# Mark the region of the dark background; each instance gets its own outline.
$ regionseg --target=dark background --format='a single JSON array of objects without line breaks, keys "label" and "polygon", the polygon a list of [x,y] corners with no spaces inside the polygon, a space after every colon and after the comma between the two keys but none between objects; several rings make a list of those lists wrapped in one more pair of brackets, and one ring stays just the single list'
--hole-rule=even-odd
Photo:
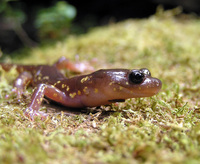
[{"label": "dark background", "polygon": [[[82,28],[83,32],[87,32],[88,29],[92,27],[97,26],[105,25],[111,22],[117,22],[125,19],[132,18],[146,18],[152,15],[156,12],[158,5],[162,5],[164,9],[171,9],[181,5],[184,13],[193,13],[199,16],[200,12],[200,0],[100,0],[83,0],[85,1],[77,0],[67,0],[67,2],[75,7],[77,11],[77,15],[73,23]],[[39,42],[37,35],[37,31],[35,28],[33,23],[35,18],[36,13],[38,9],[43,8],[49,7],[53,5],[57,2],[56,0],[42,1],[34,1],[28,0],[30,1],[12,1],[8,3],[14,8],[20,9],[25,13],[27,17],[26,21],[22,26],[28,35],[29,38],[33,41],[33,45]],[[0,47],[3,52],[10,53],[18,49],[23,47],[24,45],[13,30],[9,26],[4,24],[2,20],[3,16],[1,13],[0,18]]]}]

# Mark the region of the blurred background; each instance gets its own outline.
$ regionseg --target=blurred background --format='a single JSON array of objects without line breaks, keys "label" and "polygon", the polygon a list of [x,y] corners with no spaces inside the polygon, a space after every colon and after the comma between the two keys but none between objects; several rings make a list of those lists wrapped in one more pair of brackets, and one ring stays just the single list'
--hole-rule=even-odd
[{"label": "blurred background", "polygon": [[96,26],[101,26],[132,18],[147,18],[156,13],[156,9],[161,6],[165,9],[171,9],[180,6],[182,9],[183,13],[189,13],[195,15],[200,15],[200,0],[126,0],[109,0],[111,1],[103,0],[99,1],[89,0],[80,1],[76,0],[58,1],[54,0],[44,1],[36,1],[28,0],[30,1],[10,0],[0,0],[0,48],[3,53],[11,53],[23,47],[34,47],[41,43],[49,43],[66,38],[68,35],[73,34],[79,35],[85,33],[92,28]]}]

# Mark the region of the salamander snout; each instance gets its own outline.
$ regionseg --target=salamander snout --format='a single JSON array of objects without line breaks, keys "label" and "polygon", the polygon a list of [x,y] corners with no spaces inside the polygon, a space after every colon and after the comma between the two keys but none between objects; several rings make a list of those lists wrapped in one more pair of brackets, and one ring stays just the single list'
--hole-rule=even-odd
[{"label": "salamander snout", "polygon": [[151,76],[151,74],[149,70],[145,68],[138,70],[131,70],[131,71],[129,75],[129,79],[131,83],[135,84],[139,84],[143,82],[145,78],[145,76]]}]

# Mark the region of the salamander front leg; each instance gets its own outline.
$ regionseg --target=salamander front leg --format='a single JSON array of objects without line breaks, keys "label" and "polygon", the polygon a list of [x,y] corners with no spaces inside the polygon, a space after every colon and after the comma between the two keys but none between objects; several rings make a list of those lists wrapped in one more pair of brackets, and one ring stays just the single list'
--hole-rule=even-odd
[{"label": "salamander front leg", "polygon": [[[17,94],[17,98],[20,99],[21,99],[22,95],[25,91],[25,89],[29,84],[32,80],[32,75],[28,72],[23,72],[19,74],[19,75],[14,82],[13,86],[14,88],[12,89],[12,93],[10,94],[15,93]],[[10,95],[6,95],[6,99],[7,98],[11,95],[9,94]]]},{"label": "salamander front leg", "polygon": [[46,113],[39,111],[39,109],[43,100],[44,96],[50,98],[50,99],[55,101],[61,103],[66,100],[66,95],[58,89],[52,85],[44,84],[39,84],[36,89],[35,89],[31,98],[31,101],[26,110],[24,111],[25,115],[29,117],[33,120],[34,120],[34,117],[37,116],[46,117],[47,115]]}]

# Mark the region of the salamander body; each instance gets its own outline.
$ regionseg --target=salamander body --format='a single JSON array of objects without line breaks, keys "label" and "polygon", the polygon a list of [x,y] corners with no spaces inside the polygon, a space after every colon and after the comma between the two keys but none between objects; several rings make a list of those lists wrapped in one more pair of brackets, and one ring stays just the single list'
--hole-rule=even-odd
[{"label": "salamander body", "polygon": [[[39,109],[44,97],[44,96],[65,106],[77,108],[84,107],[93,107],[102,105],[106,105],[110,104],[114,102],[121,102],[129,98],[145,97],[149,97],[154,95],[158,93],[162,86],[161,80],[151,77],[151,74],[147,68],[139,69],[102,69],[86,75],[81,75],[70,78],[66,78],[60,71],[63,67],[63,63],[68,63],[67,59],[62,59],[55,64],[51,66],[47,65],[16,65],[16,68],[19,73],[19,77],[15,80],[14,85],[15,90],[19,98],[20,98],[24,91],[26,86],[30,84],[35,87],[34,91],[31,98],[31,101],[26,110],[32,116],[40,114]],[[5,64],[1,64],[2,68],[7,71],[15,65]]]}]

